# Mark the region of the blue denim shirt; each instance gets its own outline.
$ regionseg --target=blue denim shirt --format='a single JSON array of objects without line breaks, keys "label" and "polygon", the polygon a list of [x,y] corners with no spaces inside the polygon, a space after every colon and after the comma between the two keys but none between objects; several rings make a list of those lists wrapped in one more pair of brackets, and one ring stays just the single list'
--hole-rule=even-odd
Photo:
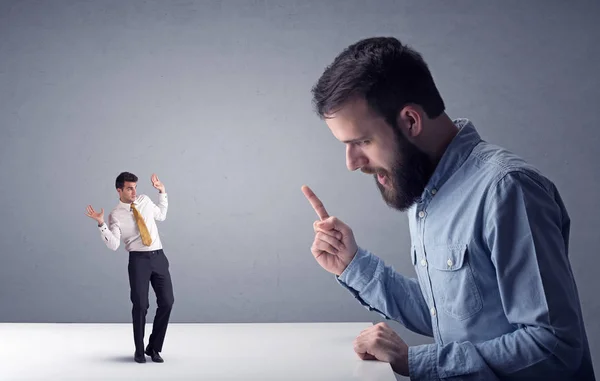
[{"label": "blue denim shirt", "polygon": [[568,259],[570,220],[556,187],[536,169],[512,153],[483,141],[468,119],[454,121],[460,130],[445,152],[418,203],[408,211],[411,240],[410,256],[417,275],[416,279],[406,278],[362,246],[345,271],[337,278],[365,307],[402,324],[412,331],[434,338],[436,343],[409,347],[409,371],[411,380],[500,380],[595,380],[576,284]]}]

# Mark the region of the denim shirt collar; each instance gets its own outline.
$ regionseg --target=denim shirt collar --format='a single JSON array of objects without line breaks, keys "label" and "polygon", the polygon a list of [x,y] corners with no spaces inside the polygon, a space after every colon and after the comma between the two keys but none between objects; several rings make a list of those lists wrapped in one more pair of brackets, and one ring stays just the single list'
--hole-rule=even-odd
[{"label": "denim shirt collar", "polygon": [[471,121],[464,118],[452,120],[459,130],[457,134],[453,139],[446,149],[427,184],[423,193],[420,199],[425,199],[436,193],[444,184],[463,164],[469,156],[474,147],[482,140]]}]

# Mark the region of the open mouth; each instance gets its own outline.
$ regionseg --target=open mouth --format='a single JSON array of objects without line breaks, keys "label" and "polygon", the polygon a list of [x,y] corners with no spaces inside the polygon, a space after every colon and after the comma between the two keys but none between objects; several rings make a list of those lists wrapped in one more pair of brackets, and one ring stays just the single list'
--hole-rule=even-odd
[{"label": "open mouth", "polygon": [[388,179],[387,176],[381,173],[377,173],[377,180],[382,186],[386,187],[388,183]]}]

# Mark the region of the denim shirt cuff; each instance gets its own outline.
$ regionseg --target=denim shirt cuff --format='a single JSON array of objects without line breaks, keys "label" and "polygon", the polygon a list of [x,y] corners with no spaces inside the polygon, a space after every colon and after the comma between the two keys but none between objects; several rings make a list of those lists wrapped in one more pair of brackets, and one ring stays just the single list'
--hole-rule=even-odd
[{"label": "denim shirt cuff", "polygon": [[348,288],[348,287],[360,293],[365,287],[374,277],[377,267],[377,262],[372,254],[366,250],[359,247],[355,256],[343,272],[336,279],[341,285]]},{"label": "denim shirt cuff", "polygon": [[425,344],[427,345],[410,346],[408,352],[408,362],[410,379],[413,381],[428,380],[439,380],[437,369],[437,344]]}]

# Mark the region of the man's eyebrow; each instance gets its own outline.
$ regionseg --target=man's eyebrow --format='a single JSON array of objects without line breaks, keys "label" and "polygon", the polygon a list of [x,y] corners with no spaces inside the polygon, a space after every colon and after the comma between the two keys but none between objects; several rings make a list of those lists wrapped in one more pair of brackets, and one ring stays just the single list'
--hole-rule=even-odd
[{"label": "man's eyebrow", "polygon": [[347,140],[342,141],[342,142],[347,144],[359,142],[365,140],[369,139],[368,138],[367,136],[361,136],[361,137],[353,139]]}]

